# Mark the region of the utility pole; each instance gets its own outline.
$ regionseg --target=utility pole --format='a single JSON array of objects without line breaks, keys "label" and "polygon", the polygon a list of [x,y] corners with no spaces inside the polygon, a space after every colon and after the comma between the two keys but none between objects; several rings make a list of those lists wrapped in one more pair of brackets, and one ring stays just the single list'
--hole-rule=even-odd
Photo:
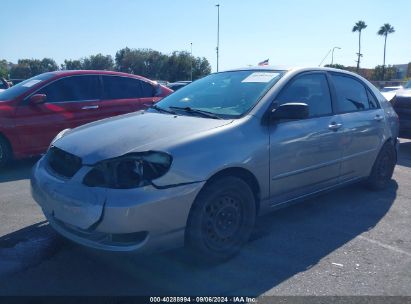
[{"label": "utility pole", "polygon": [[216,5],[218,13],[217,26],[217,45],[216,49],[217,61],[217,73],[219,70],[219,39],[220,23],[220,4],[216,4],[215,7]]}]

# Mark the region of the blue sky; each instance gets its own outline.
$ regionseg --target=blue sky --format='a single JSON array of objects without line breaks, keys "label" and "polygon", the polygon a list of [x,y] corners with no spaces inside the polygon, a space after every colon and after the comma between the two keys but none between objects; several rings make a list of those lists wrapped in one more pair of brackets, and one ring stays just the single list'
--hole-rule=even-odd
[{"label": "blue sky", "polygon": [[[379,27],[388,21],[397,31],[388,37],[387,64],[407,63],[411,61],[411,0],[386,1],[378,0],[251,0],[157,0],[153,1],[129,0],[15,0],[2,2],[2,36],[0,40],[0,58],[15,62],[20,58],[53,58],[60,64],[65,59],[75,59],[97,53],[114,55],[117,50],[127,46],[131,48],[151,48],[166,53],[176,50],[190,50],[190,42],[193,42],[193,55],[207,58],[215,71],[216,63],[215,49],[216,45],[217,15],[216,3],[220,3],[220,70],[249,65],[270,58],[270,64],[317,66],[332,46],[340,46],[342,50],[336,50],[334,62],[354,66],[358,44],[358,35],[350,31],[357,20],[364,20],[368,26],[363,32],[362,67],[372,67],[383,62],[383,38],[376,35]],[[325,63],[332,61],[330,55]]]}]

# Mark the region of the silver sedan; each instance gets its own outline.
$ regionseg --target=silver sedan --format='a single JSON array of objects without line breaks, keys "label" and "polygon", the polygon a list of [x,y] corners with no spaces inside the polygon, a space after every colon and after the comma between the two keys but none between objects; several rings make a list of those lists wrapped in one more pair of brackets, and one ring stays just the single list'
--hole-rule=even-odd
[{"label": "silver sedan", "polygon": [[148,252],[168,249],[185,245],[195,257],[218,261],[226,259],[237,253],[248,240],[258,216],[301,200],[311,195],[355,182],[364,181],[373,189],[383,189],[392,177],[397,155],[398,118],[391,106],[372,84],[355,74],[329,68],[313,68],[293,69],[269,67],[258,67],[215,73],[196,81],[167,97],[148,110],[96,122],[71,130],[62,131],[53,141],[47,153],[34,167],[31,182],[33,195],[51,224],[60,234],[82,245],[110,251],[129,251]]}]

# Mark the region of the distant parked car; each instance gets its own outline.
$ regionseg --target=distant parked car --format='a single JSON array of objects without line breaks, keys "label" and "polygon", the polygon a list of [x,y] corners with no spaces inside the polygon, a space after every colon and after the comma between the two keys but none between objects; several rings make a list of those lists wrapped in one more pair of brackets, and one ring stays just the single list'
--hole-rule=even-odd
[{"label": "distant parked car", "polygon": [[402,86],[387,86],[389,87],[385,87],[382,89],[381,90],[382,95],[389,101],[391,101],[394,97],[395,96],[397,91],[403,88]]},{"label": "distant parked car", "polygon": [[180,81],[178,82],[170,83],[166,86],[169,88],[173,90],[174,91],[176,91],[189,84],[190,83],[192,82],[190,81]]},{"label": "distant parked car", "polygon": [[127,113],[147,108],[165,96],[171,94],[171,90],[152,81],[139,76],[122,73],[103,71],[60,71],[41,74],[24,81],[0,93],[0,166],[6,164],[12,157],[21,158],[38,155],[45,152],[53,138],[63,129],[75,127],[90,122],[113,116]]},{"label": "distant parked car", "polygon": [[161,85],[166,86],[170,83],[169,82],[165,80],[153,80],[156,82]]},{"label": "distant parked car", "polygon": [[400,136],[406,138],[411,138],[411,79],[404,87],[403,89],[396,91],[396,95],[392,102],[394,108],[399,117],[400,127]]},{"label": "distant parked car", "polygon": [[8,82],[3,78],[0,77],[0,92],[1,92],[9,88],[10,86]]}]

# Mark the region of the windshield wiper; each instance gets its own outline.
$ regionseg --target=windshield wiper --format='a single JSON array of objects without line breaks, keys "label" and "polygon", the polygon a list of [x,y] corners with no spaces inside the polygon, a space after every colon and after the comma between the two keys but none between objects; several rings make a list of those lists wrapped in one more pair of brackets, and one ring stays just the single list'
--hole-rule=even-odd
[{"label": "windshield wiper", "polygon": [[184,107],[170,106],[169,109],[181,110],[185,111],[189,113],[194,113],[202,115],[205,117],[215,119],[222,119],[221,117],[211,112],[206,111],[193,108],[189,107]]},{"label": "windshield wiper", "polygon": [[154,104],[155,105],[150,105],[152,106],[148,107],[156,110],[159,112],[162,112],[170,114],[174,114],[175,116],[176,112],[162,108]]}]

